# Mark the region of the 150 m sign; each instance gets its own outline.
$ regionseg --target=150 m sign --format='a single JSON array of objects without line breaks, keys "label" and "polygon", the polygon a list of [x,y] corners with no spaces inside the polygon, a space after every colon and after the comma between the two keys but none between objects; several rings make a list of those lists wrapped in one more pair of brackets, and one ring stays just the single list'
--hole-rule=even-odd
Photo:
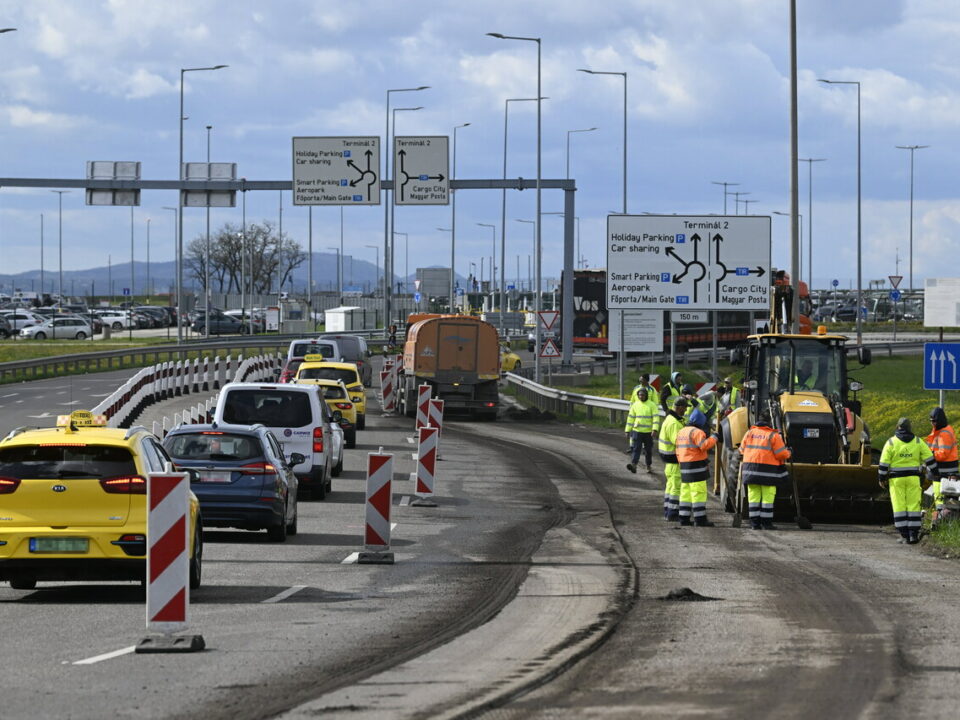
[{"label": "150 m sign", "polygon": [[696,216],[610,215],[608,219],[607,265],[608,269],[607,299],[608,309],[767,309],[770,283],[770,218],[753,216]]}]

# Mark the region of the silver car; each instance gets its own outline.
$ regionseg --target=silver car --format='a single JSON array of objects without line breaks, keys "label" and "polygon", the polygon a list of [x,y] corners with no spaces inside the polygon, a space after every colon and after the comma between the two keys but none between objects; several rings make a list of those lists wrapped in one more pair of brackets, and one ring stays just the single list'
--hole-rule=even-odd
[{"label": "silver car", "polygon": [[56,317],[42,323],[24,328],[19,331],[22,338],[41,340],[49,338],[62,339],[72,339],[83,340],[93,336],[92,327],[83,319],[76,317]]}]

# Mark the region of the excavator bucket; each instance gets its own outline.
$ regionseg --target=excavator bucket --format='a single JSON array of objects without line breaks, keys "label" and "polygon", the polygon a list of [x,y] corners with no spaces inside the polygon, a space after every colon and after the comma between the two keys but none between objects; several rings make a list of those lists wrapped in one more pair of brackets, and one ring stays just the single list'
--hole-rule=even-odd
[{"label": "excavator bucket", "polygon": [[801,514],[814,522],[837,522],[870,523],[890,522],[892,517],[888,492],[879,486],[877,466],[795,463],[788,466],[793,482],[778,490],[775,506],[775,516],[784,520],[791,520],[796,514],[796,508],[792,488],[797,487]]}]

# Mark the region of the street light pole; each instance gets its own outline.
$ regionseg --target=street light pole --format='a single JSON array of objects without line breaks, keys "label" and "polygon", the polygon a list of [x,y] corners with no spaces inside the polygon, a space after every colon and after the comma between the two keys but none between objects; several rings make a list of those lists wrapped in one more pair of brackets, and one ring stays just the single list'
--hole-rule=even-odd
[{"label": "street light pole", "polygon": [[148,301],[153,295],[152,290],[150,270],[150,230],[151,218],[147,217],[146,220],[146,261],[147,279],[146,290]]},{"label": "street light pole", "polygon": [[408,233],[393,230],[393,237],[400,236],[404,236],[404,268],[403,291],[405,294],[407,291],[407,279],[409,276]]},{"label": "street light pole", "polygon": [[[205,339],[209,339],[211,312],[210,262],[211,258],[210,215],[210,211],[209,202],[207,202],[206,213],[205,259],[204,264],[205,273],[204,278],[206,321],[204,325],[204,335]],[[209,174],[211,132],[212,125],[206,125],[206,158],[208,166],[208,176]]]},{"label": "street light pole", "polygon": [[[178,343],[182,342],[182,327],[179,318],[183,310],[183,269],[182,265],[183,247],[183,192],[178,190],[177,243],[177,308],[178,322],[177,335]],[[180,101],[179,110],[179,154],[178,177],[181,181],[184,180],[183,155],[184,91],[184,77],[187,72],[211,71],[226,68],[227,65],[222,64],[214,66],[191,68],[181,68],[180,73],[179,96]]]},{"label": "street light pole", "polygon": [[863,299],[862,276],[862,194],[861,151],[861,81],[837,81],[825,79],[818,80],[826,84],[849,85],[855,85],[857,89],[857,299],[856,324],[857,346],[862,345],[862,317]]},{"label": "street light pole", "polygon": [[58,242],[59,248],[58,253],[59,257],[58,284],[58,305],[62,307],[63,301],[63,277],[62,254],[62,195],[71,191],[67,190],[52,190],[50,191],[58,194]]},{"label": "street light pole", "polygon": [[327,249],[334,250],[336,254],[337,260],[337,282],[338,292],[341,285],[340,274],[339,276],[340,260],[340,248],[336,246],[328,246]]},{"label": "street light pole", "polygon": [[541,252],[542,246],[541,219],[542,203],[542,92],[541,86],[542,78],[542,47],[541,38],[513,36],[508,36],[498,33],[488,33],[488,35],[500,39],[525,41],[537,43],[537,168],[536,191],[536,238],[535,263],[536,285],[535,310],[537,317],[535,324],[535,343],[537,351],[535,357],[535,381],[539,382],[541,378],[541,366],[539,349],[541,344],[541,331],[539,317],[542,301]]},{"label": "street light pole", "polygon": [[[495,261],[496,255],[496,225],[488,223],[482,223],[478,222],[477,225],[491,228],[492,235],[492,249],[490,269],[490,286],[491,310],[496,291]],[[502,335],[503,319],[503,308],[501,304],[500,311],[500,326]]]},{"label": "street light pole", "polygon": [[[451,268],[450,291],[450,312],[455,313],[455,298],[454,294],[455,274],[456,218],[456,200],[457,196],[455,191],[451,186]],[[472,123],[465,123],[454,127],[452,168],[451,175],[451,181],[456,179],[457,165],[457,130],[468,126]]]},{"label": "street light pole", "polygon": [[[500,308],[506,308],[505,271],[506,209],[506,188],[503,187],[501,197],[501,267],[500,290]],[[537,101],[537,98],[509,98],[505,100],[504,121],[503,164],[503,180],[507,179],[507,156],[509,103],[514,102],[526,102]],[[505,335],[503,320],[502,309],[501,311],[500,336]],[[519,278],[517,284],[519,289]],[[545,97],[541,99],[550,99]]]},{"label": "street light pole", "polygon": [[739,216],[740,195],[747,195],[752,194],[749,192],[735,191],[728,194],[735,196],[735,214]]},{"label": "street light pole", "polygon": [[910,150],[910,186],[909,209],[909,288],[912,292],[914,288],[913,279],[913,217],[914,195],[914,154],[917,149],[922,149],[930,147],[929,145],[912,145],[908,146],[895,146],[899,149]]},{"label": "street light pole", "polygon": [[[392,204],[384,194],[384,254],[385,258],[384,305],[385,320],[384,329],[385,335],[388,331],[390,315],[390,283],[388,279],[392,273],[392,266],[388,268],[388,258],[393,258],[390,250],[391,240],[391,210]],[[384,139],[387,146],[384,150],[384,169],[383,179],[390,178],[390,159],[393,152],[390,121],[391,117],[390,99],[391,93],[423,91],[431,86],[417,86],[419,87],[388,89],[386,93],[385,114],[385,135]],[[388,192],[385,188],[384,193]]]},{"label": "street light pole", "polygon": [[45,291],[44,274],[44,215],[42,212],[40,215],[40,294],[42,298]]},{"label": "street light pole", "polygon": [[375,278],[374,288],[379,286],[380,271],[379,264],[379,247],[375,245],[368,245],[370,244],[364,246],[375,250],[376,275]]},{"label": "street light pole", "polygon": [[812,293],[813,288],[812,279],[812,271],[813,267],[812,258],[812,229],[813,225],[812,202],[812,164],[815,162],[822,162],[827,160],[824,158],[799,158],[799,161],[808,163],[808,266],[808,292]]},{"label": "street light pole", "polygon": [[572,133],[582,133],[591,132],[597,130],[596,126],[591,128],[570,130],[566,131],[566,172],[565,176],[569,181],[570,177],[570,137]]},{"label": "street light pole", "polygon": [[[389,287],[389,291],[392,295],[392,279],[394,275],[395,249],[395,245],[393,229],[395,226],[395,206],[396,190],[390,194],[390,229],[391,233],[389,259],[385,258],[384,266],[385,276],[385,285]],[[394,108],[392,111],[392,132],[394,139],[396,132],[396,113],[404,111],[417,111],[424,108],[421,106],[416,107]],[[384,331],[388,333],[391,321],[388,313]],[[396,175],[396,167],[394,167],[394,175]]]},{"label": "street light pole", "polygon": [[[179,263],[178,246],[177,242],[178,236],[177,232],[178,224],[177,220],[179,213],[179,207],[163,206],[162,209],[173,211],[175,215],[173,227],[173,246],[175,257],[175,267],[179,267]],[[179,308],[175,309],[176,323],[179,327],[182,321]],[[111,298],[111,304],[113,301],[113,292],[112,281],[111,284],[110,290]],[[167,331],[167,339],[170,340],[169,325]]]},{"label": "street light pole", "polygon": [[736,183],[721,181],[711,181],[712,184],[719,185],[723,186],[724,192],[724,207],[723,214],[726,215],[727,213],[727,195],[733,193],[728,193],[727,188],[729,186],[738,186],[740,183]]}]

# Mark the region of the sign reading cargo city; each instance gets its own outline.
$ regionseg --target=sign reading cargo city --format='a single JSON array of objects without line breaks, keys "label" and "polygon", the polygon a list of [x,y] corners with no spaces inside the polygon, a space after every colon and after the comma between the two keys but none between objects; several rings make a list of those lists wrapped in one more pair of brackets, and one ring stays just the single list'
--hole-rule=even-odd
[{"label": "sign reading cargo city", "polygon": [[375,205],[380,203],[379,150],[380,137],[293,137],[293,179],[292,184],[294,205]]},{"label": "sign reading cargo city", "polygon": [[707,216],[609,215],[607,221],[607,309],[704,309],[767,310],[769,301],[771,226],[770,218],[759,216]]},{"label": "sign reading cargo city", "polygon": [[395,201],[396,205],[444,205],[449,203],[449,156],[448,152],[449,138],[445,136],[431,136],[411,137],[399,136],[394,138],[394,177],[396,182]]}]

